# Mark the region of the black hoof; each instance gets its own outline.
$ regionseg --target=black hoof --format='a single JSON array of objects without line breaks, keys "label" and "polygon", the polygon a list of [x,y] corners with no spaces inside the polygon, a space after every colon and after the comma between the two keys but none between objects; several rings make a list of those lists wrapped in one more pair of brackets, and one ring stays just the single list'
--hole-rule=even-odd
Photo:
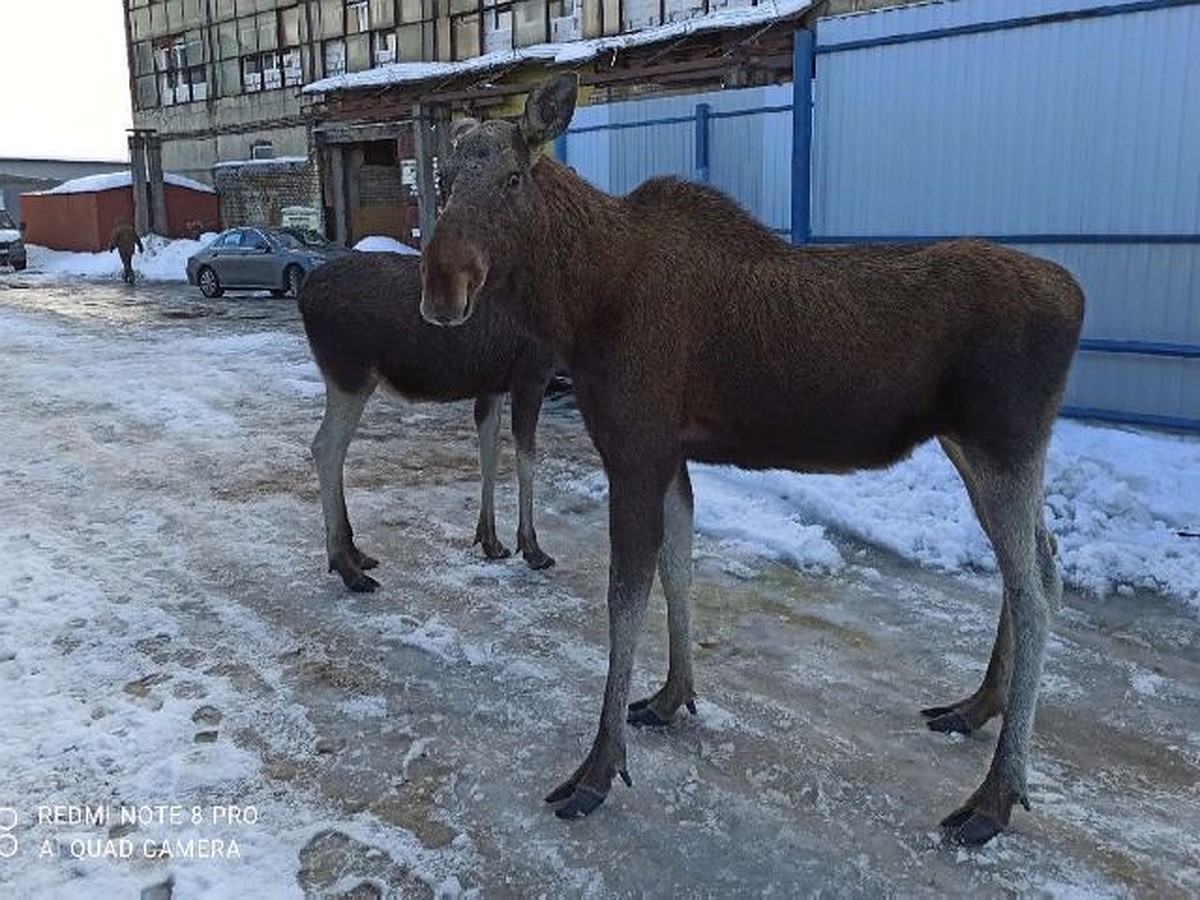
[{"label": "black hoof", "polygon": [[511,555],[511,551],[498,541],[483,541],[483,550],[486,558],[490,560],[500,560],[509,558]]},{"label": "black hoof", "polygon": [[952,709],[950,711],[928,720],[926,724],[931,731],[945,733],[970,734],[974,729],[960,713]]},{"label": "black hoof", "polygon": [[627,713],[627,723],[637,727],[664,727],[671,724],[671,720],[663,718],[649,706],[649,699],[643,699],[630,704]]},{"label": "black hoof", "polygon": [[377,559],[365,554],[360,554],[359,561],[359,566],[364,569],[372,569],[378,567],[379,563]]},{"label": "black hoof", "polygon": [[539,549],[531,551],[523,551],[523,557],[528,567],[534,570],[542,570],[555,566],[555,559]]},{"label": "black hoof", "polygon": [[689,700],[685,703],[685,707],[691,715],[697,715],[697,708],[695,700]]},{"label": "black hoof", "polygon": [[989,817],[970,810],[959,810],[942,822],[942,826],[950,830],[954,841],[963,846],[982,846],[1004,830],[1001,825]]},{"label": "black hoof", "polygon": [[555,811],[555,815],[560,819],[567,820],[585,817],[590,814],[604,802],[606,795],[580,785],[573,792],[564,804]]},{"label": "black hoof", "polygon": [[346,585],[351,591],[361,593],[368,593],[373,592],[380,587],[380,583],[372,577],[365,574],[359,573],[358,577],[346,580]]},{"label": "black hoof", "polygon": [[955,706],[936,706],[920,710],[920,714],[926,718],[937,718],[955,711]]}]

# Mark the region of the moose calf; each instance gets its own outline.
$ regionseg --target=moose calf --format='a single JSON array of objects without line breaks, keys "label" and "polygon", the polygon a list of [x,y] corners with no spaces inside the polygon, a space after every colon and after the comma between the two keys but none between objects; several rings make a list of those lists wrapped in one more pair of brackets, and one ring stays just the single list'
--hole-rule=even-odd
[{"label": "moose calf", "polygon": [[297,298],[309,344],[326,383],[325,413],[312,445],[322,502],[329,565],[352,591],[373,591],[380,583],[364,572],[378,563],[355,546],[345,504],[343,474],[346,451],[368,400],[380,381],[411,401],[451,402],[475,397],[475,419],[479,434],[482,483],[481,507],[475,538],[490,559],[510,555],[495,534],[494,495],[499,439],[499,411],[504,391],[512,396],[512,426],[517,448],[519,495],[518,547],[530,567],[541,570],[555,561],[540,548],[533,523],[532,498],[536,427],[544,392],[555,368],[552,352],[516,331],[503,304],[498,302],[461,330],[436,329],[423,321],[419,311],[421,283],[418,257],[383,253],[358,253],[333,260],[309,274]]}]

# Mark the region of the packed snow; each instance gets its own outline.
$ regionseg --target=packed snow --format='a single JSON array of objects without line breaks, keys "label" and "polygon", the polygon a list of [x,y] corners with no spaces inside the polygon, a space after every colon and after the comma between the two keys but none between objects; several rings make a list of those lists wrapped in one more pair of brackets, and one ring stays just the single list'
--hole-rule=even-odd
[{"label": "packed snow", "polygon": [[419,255],[420,251],[400,241],[388,236],[367,236],[354,245],[354,249],[365,252],[388,252],[406,255]]},{"label": "packed snow", "polygon": [[[84,176],[64,182],[50,189],[31,193],[54,195],[99,192],[132,186],[132,176],[129,170]],[[204,193],[216,193],[212,186],[172,173],[164,173],[163,178],[166,183]]]},{"label": "packed snow", "polygon": [[362,71],[332,76],[312,82],[302,88],[302,93],[311,94],[342,90],[350,90],[421,81],[495,69],[527,61],[538,61],[563,65],[588,61],[606,51],[616,51],[652,44],[679,40],[687,35],[725,29],[753,27],[801,13],[812,5],[812,0],[768,0],[753,6],[725,9],[671,23],[613,36],[556,43],[543,43],[515,49],[496,51],[456,62],[403,62],[384,65]]},{"label": "packed snow", "polygon": [[[28,270],[30,274],[39,274],[96,279],[121,279],[122,267],[119,255],[115,250],[90,253],[54,250],[36,245],[28,245]],[[216,233],[204,233],[198,240],[182,239],[169,240],[156,235],[148,235],[142,239],[144,251],[135,253],[132,264],[141,279],[157,281],[186,281],[186,260],[216,238]]]},{"label": "packed snow", "polygon": [[[993,553],[976,519],[955,469],[934,442],[919,446],[909,459],[890,468],[843,475],[810,475],[781,471],[744,471],[736,468],[691,464],[697,530],[752,554],[784,561],[807,570],[837,571],[847,563],[841,542],[847,536],[887,550],[916,563],[947,572],[994,571]],[[1147,590],[1186,601],[1200,612],[1200,456],[1199,438],[1058,420],[1050,446],[1046,476],[1046,514],[1048,527],[1057,539],[1065,583],[1096,594]],[[606,489],[599,474],[578,487],[592,497]]]}]

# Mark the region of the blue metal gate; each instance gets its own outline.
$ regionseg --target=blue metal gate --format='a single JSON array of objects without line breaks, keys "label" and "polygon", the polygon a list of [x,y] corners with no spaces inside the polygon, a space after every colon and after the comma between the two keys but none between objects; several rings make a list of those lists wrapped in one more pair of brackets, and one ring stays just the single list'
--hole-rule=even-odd
[{"label": "blue metal gate", "polygon": [[601,189],[619,194],[628,192],[650,176],[671,175],[712,184],[733,197],[776,232],[788,236],[791,232],[792,87],[786,85],[714,92],[581,107],[576,112],[570,129],[557,143],[556,156]]},{"label": "blue metal gate", "polygon": [[[798,207],[809,206],[810,231],[799,229],[794,239],[821,242],[914,241],[961,235],[987,237],[1060,262],[1083,284],[1089,305],[1079,357],[1068,389],[1066,414],[1200,430],[1200,4],[1195,0],[1150,0],[1102,5],[1093,0],[974,0],[916,6],[819,21],[813,51],[811,182],[796,182]],[[797,40],[797,110],[808,105],[806,37]]]}]

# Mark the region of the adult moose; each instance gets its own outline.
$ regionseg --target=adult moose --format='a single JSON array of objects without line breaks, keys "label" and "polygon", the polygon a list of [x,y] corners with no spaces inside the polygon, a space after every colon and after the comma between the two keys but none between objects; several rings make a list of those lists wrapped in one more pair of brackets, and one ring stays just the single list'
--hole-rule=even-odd
[{"label": "adult moose", "polygon": [[[622,199],[599,192],[537,150],[566,129],[574,109],[577,80],[562,75],[531,93],[520,123],[486,122],[460,130],[453,156],[459,176],[424,257],[423,314],[432,322],[456,326],[494,300],[484,285],[520,279],[522,290],[500,296],[528,332],[555,346],[569,367],[586,424],[610,483],[609,667],[598,733],[587,759],[548,799],[562,818],[586,815],[602,803],[616,773],[628,783],[624,724],[663,724],[693,698],[687,603],[691,574],[692,499],[685,460],[821,472],[887,466],[930,437],[938,438],[963,479],[977,516],[992,544],[1003,580],[1002,610],[991,662],[980,690],[961,702],[925,711],[937,730],[968,730],[1003,712],[997,749],[982,785],[942,823],[965,844],[983,843],[1007,826],[1014,803],[1026,804],[1026,767],[1050,609],[1062,593],[1053,544],[1041,514],[1044,458],[1084,315],[1082,291],[1061,267],[977,240],[917,247],[796,248],[779,241],[720,192],[672,179],[652,179]],[[656,564],[668,604],[669,671],[657,694],[626,707],[632,664]]]},{"label": "adult moose", "polygon": [[323,509],[329,566],[352,591],[373,591],[379,583],[364,571],[377,565],[377,560],[360,551],[354,542],[344,497],[343,472],[347,449],[367,402],[380,381],[408,400],[446,402],[475,398],[475,419],[479,435],[482,476],[482,500],[475,538],[489,558],[507,557],[510,551],[496,538],[494,497],[499,435],[499,409],[506,390],[512,396],[512,425],[516,444],[519,491],[518,548],[529,566],[539,570],[555,563],[538,545],[532,511],[532,484],[536,453],[535,432],[543,396],[554,369],[553,353],[518,332],[501,303],[492,304],[468,327],[452,331],[432,327],[422,320],[419,310],[421,285],[418,259],[386,253],[360,253],[336,259],[309,274],[297,299],[312,353],[324,377],[326,392],[325,414],[312,444]]}]

